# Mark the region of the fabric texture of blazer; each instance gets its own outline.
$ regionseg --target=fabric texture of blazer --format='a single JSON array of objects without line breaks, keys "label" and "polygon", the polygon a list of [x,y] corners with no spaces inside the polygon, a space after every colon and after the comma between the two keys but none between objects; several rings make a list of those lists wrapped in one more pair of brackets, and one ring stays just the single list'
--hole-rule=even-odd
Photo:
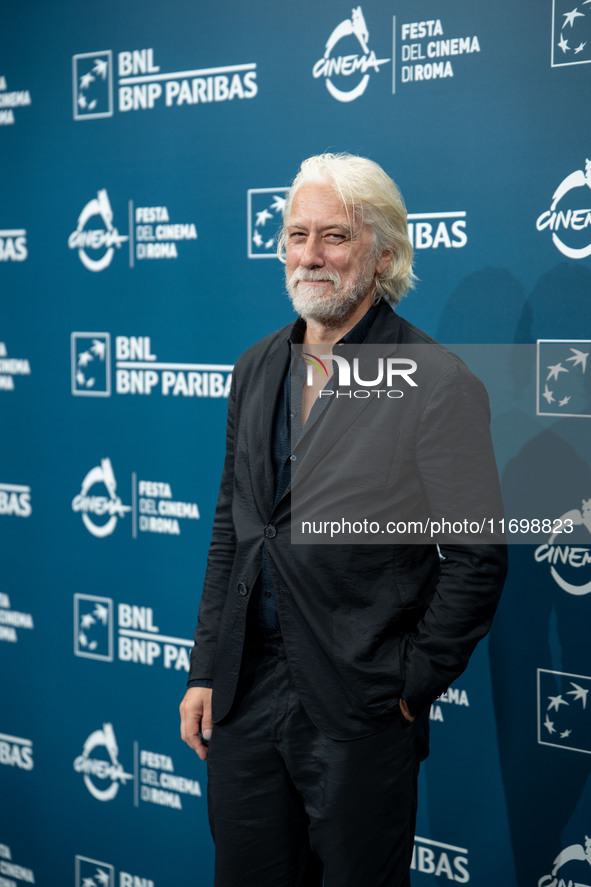
[{"label": "fabric texture of blazer", "polygon": [[292,522],[361,517],[360,506],[382,524],[389,518],[466,518],[486,524],[503,514],[489,429],[490,413],[485,387],[456,356],[381,303],[365,342],[387,358],[415,361],[414,386],[398,382],[403,396],[397,399],[337,397],[338,381],[326,409],[307,435],[307,425],[296,449],[292,483],[275,505],[275,478],[271,455],[274,412],[289,364],[289,325],[255,344],[236,363],[229,400],[225,461],[188,679],[213,679],[213,722],[221,721],[231,709],[240,670],[249,601],[261,567],[261,551],[266,546],[275,589],[281,633],[294,682],[307,713],[317,727],[334,739],[351,739],[377,732],[395,713],[403,693],[412,713],[421,713],[462,673],[477,642],[488,632],[506,575],[506,549],[499,537],[412,539],[397,536],[328,538],[292,537]]}]

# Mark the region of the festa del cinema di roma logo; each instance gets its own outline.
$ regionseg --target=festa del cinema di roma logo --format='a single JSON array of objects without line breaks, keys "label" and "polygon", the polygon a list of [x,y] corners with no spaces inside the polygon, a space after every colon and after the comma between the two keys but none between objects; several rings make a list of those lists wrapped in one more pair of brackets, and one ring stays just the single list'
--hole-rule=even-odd
[{"label": "festa del cinema di roma logo", "polygon": [[103,187],[83,208],[78,218],[76,228],[69,236],[68,245],[71,250],[76,251],[83,266],[93,272],[101,272],[111,265],[116,250],[120,250],[122,245],[127,242],[129,246],[129,267],[134,268],[136,260],[178,259],[179,242],[197,241],[198,233],[194,222],[178,222],[171,220],[168,206],[136,206],[133,200],[128,200],[129,234],[120,234],[113,221],[114,214],[107,190]]},{"label": "festa del cinema di roma logo", "polygon": [[[92,468],[83,479],[80,492],[72,501],[72,510],[81,512],[83,523],[87,530],[95,537],[103,538],[113,533],[117,524],[118,519],[124,517],[126,513],[131,511],[131,506],[124,505],[117,493],[117,483],[110,459],[104,458],[99,466]],[[106,490],[109,496],[99,495],[91,495],[91,491],[95,485],[102,485]],[[108,517],[105,522],[96,521],[96,517]]]},{"label": "festa del cinema di roma logo", "polygon": [[[82,754],[75,759],[74,764],[75,771],[83,774],[84,782],[91,795],[100,801],[106,802],[111,800],[117,795],[120,785],[125,785],[129,780],[133,780],[133,774],[126,773],[118,759],[119,751],[113,728],[110,723],[105,723],[102,728],[91,733],[84,743]],[[93,756],[93,752],[98,748],[106,750],[108,758]]]},{"label": "festa del cinema di roma logo", "polygon": [[131,534],[134,539],[138,539],[138,531],[176,536],[181,536],[181,522],[200,520],[199,507],[195,501],[178,500],[173,497],[172,487],[169,482],[138,479],[136,472],[132,472],[131,485],[132,505],[124,505],[117,492],[117,483],[110,458],[102,458],[100,464],[91,469],[83,479],[80,491],[72,500],[72,512],[81,514],[83,523],[89,533],[98,538],[104,538],[113,534],[119,520],[131,511]]},{"label": "festa del cinema di roma logo", "polygon": [[[87,269],[94,272],[100,272],[111,264],[115,249],[120,249],[122,244],[128,240],[128,235],[120,235],[117,229],[113,224],[113,212],[106,189],[99,189],[96,198],[91,199],[84,207],[78,218],[76,229],[69,235],[68,244],[71,250],[77,249],[80,260]],[[87,228],[87,222],[97,216],[102,220],[102,227]],[[93,256],[92,252],[102,254],[97,257]]]},{"label": "festa del cinema di roma logo", "polygon": [[[381,66],[392,61],[388,59],[378,59],[374,51],[369,49],[368,44],[369,34],[361,6],[352,9],[351,18],[341,21],[334,29],[326,42],[324,55],[315,64],[312,71],[314,78],[324,77],[327,89],[333,98],[341,102],[351,102],[361,96],[367,88],[371,73],[379,73]],[[361,52],[344,55],[332,54],[336,47],[343,40],[350,37],[358,42]],[[345,89],[345,84],[350,76],[356,81],[354,86]]]},{"label": "festa del cinema di roma logo", "polygon": [[127,773],[119,760],[119,748],[112,723],[104,722],[101,729],[93,730],[84,743],[82,753],[75,758],[73,764],[74,771],[83,775],[84,784],[91,795],[100,802],[110,802],[117,796],[120,787],[133,783],[133,805],[138,808],[141,801],[183,811],[183,797],[202,798],[202,790],[199,781],[176,773],[173,760],[170,755],[158,753],[140,748],[137,741],[133,741],[133,773]]},{"label": "festa del cinema di roma logo", "polygon": [[[538,887],[576,887],[586,887],[591,877],[591,838],[585,834],[584,843],[570,845],[563,849],[554,860],[551,873],[545,875],[538,880]],[[559,872],[567,866],[569,874],[565,876],[565,872]]]},{"label": "festa del cinema di roma logo", "polygon": [[[548,542],[537,547],[534,554],[536,562],[549,564],[551,577],[561,589],[572,596],[583,596],[591,593],[591,580],[589,570],[591,563],[591,545],[574,544],[564,545],[556,544],[558,534],[553,534],[549,537]],[[568,511],[558,519],[562,525],[566,520],[572,521],[574,527],[584,527],[589,533],[591,543],[591,498],[582,500],[580,509],[576,508]],[[585,574],[579,582],[575,582],[571,574],[581,568]]]},{"label": "festa del cinema di roma logo", "polygon": [[553,194],[550,209],[542,213],[536,221],[537,231],[551,230],[553,245],[565,256],[572,259],[582,259],[591,256],[591,160],[586,158],[584,170],[579,168],[565,177]]}]

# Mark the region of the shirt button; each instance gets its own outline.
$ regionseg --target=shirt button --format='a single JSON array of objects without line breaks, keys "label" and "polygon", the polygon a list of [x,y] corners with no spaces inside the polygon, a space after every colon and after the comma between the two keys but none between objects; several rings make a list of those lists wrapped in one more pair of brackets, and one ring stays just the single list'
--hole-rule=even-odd
[{"label": "shirt button", "polygon": [[290,416],[292,419],[296,417],[296,413],[293,409],[290,413]]},{"label": "shirt button", "polygon": [[239,583],[238,586],[238,591],[240,595],[245,596],[248,594],[248,589],[245,583]]},{"label": "shirt button", "polygon": [[292,462],[295,462],[297,460],[297,456],[293,454],[289,457]]},{"label": "shirt button", "polygon": [[267,525],[265,528],[264,533],[267,538],[273,538],[277,535],[277,530],[275,526],[271,525]]}]

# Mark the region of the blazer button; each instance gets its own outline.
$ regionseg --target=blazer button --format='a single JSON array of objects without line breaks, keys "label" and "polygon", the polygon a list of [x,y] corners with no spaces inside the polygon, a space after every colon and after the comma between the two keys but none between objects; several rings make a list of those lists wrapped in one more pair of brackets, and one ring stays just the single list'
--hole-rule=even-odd
[{"label": "blazer button", "polygon": [[264,533],[267,538],[274,538],[277,534],[277,530],[275,526],[271,525],[267,525],[265,528]]},{"label": "blazer button", "polygon": [[239,583],[238,586],[238,591],[240,595],[245,596],[248,594],[248,589],[245,583]]}]

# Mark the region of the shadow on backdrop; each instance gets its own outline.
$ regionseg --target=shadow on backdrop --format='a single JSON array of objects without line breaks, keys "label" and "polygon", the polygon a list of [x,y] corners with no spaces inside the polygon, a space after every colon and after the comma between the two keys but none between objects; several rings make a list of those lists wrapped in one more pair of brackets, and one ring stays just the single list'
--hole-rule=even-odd
[{"label": "shadow on backdrop", "polygon": [[[552,884],[552,877],[589,880],[589,859],[584,856],[584,839],[589,830],[589,819],[575,814],[591,768],[591,733],[586,691],[591,683],[575,677],[590,675],[589,630],[591,623],[591,420],[580,416],[568,418],[539,417],[535,421],[535,365],[528,369],[516,364],[515,391],[516,407],[511,418],[520,447],[502,470],[502,483],[507,516],[555,519],[570,513],[578,523],[571,537],[540,538],[540,545],[511,546],[509,575],[490,638],[489,651],[501,769],[519,887],[539,883]],[[535,342],[539,339],[575,340],[591,336],[591,271],[565,262],[539,278],[515,327],[514,342]],[[519,406],[519,394],[525,390],[534,393],[525,414]],[[589,395],[589,408],[583,411],[591,414],[591,371],[587,368],[585,396]],[[524,441],[527,428],[537,429]]]},{"label": "shadow on backdrop", "polygon": [[[569,513],[578,519],[575,535],[566,541],[540,536],[539,545],[511,545],[509,576],[488,644],[500,768],[514,860],[514,879],[503,854],[491,853],[492,876],[502,877],[505,884],[553,886],[562,878],[589,883],[591,856],[584,843],[591,824],[576,811],[591,769],[591,698],[583,693],[591,685],[571,675],[591,675],[588,650],[591,609],[591,419],[536,416],[536,340],[591,338],[591,270],[566,261],[539,278],[529,298],[522,284],[505,268],[484,268],[465,278],[450,297],[441,315],[436,336],[441,343],[481,341],[522,345],[509,352],[510,372],[502,377],[508,390],[495,392],[503,407],[494,414],[492,426],[508,517],[557,518]],[[463,730],[459,750],[443,745],[449,776],[440,775],[441,761],[437,762],[438,786],[432,793],[427,780],[429,820],[444,823],[460,781],[471,773],[470,747],[485,748],[490,741],[485,719]],[[499,811],[474,809],[474,816],[483,818],[502,844],[491,817]],[[589,408],[582,411],[591,414],[591,356],[585,377]],[[487,383],[494,408],[494,384]],[[437,758],[436,734],[432,748]],[[572,681],[584,691],[575,691]]]}]

